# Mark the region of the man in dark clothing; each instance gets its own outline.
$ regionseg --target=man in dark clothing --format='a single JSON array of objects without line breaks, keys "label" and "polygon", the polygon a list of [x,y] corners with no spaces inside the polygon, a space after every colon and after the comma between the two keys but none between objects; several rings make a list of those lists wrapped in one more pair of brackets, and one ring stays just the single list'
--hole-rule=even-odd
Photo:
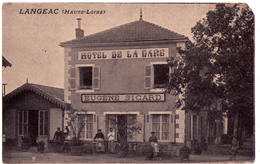
[{"label": "man in dark clothing", "polygon": [[58,126],[56,133],[55,131],[54,138],[53,139],[55,143],[59,144],[63,144],[64,140],[64,136],[63,131],[62,132]]},{"label": "man in dark clothing", "polygon": [[96,144],[95,148],[96,146],[96,151],[99,152],[105,152],[105,148],[104,141],[105,137],[104,139],[104,135],[101,130],[102,129],[98,129],[98,131],[94,138],[94,140]]},{"label": "man in dark clothing", "polygon": [[98,131],[94,138],[94,140],[97,139],[103,139],[104,141],[105,137],[104,139],[104,135],[101,130],[102,129],[98,129]]}]

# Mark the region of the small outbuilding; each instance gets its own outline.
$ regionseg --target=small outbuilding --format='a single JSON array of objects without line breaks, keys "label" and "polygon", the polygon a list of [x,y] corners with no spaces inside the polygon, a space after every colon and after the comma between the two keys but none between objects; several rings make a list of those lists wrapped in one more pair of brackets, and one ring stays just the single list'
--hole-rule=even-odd
[{"label": "small outbuilding", "polygon": [[58,88],[29,83],[25,83],[25,84],[11,92],[3,97],[3,131],[6,136],[7,141],[13,145],[19,144],[19,139],[20,141],[23,136],[30,137],[33,143],[35,143],[38,137],[43,138],[48,140],[52,139],[58,126],[63,129],[63,122],[64,110],[66,107],[66,103],[63,101],[64,97],[64,89]]}]

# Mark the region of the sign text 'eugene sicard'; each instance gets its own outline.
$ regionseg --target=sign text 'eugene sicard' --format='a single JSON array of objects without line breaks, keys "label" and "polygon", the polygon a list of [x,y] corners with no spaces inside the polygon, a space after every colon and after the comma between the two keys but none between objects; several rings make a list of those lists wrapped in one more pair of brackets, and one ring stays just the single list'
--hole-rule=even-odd
[{"label": "sign text 'eugene sicard'", "polygon": [[151,48],[147,49],[133,49],[115,50],[110,50],[92,51],[80,51],[79,54],[78,59],[81,60],[91,60],[110,59],[125,59],[144,58],[161,58],[168,57],[169,55],[169,49],[167,48]]},{"label": "sign text 'eugene sicard'", "polygon": [[81,95],[81,99],[83,103],[93,103],[97,102],[101,103],[118,102],[164,102],[165,100],[165,95],[164,93],[160,93],[148,94],[142,93],[144,94],[83,94]]}]

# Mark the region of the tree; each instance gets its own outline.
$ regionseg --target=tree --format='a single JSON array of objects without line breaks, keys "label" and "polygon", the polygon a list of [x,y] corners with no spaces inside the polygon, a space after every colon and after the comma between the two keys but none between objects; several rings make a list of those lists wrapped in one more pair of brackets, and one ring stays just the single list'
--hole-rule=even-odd
[{"label": "tree", "polygon": [[[253,128],[254,113],[254,16],[249,7],[243,4],[239,5],[229,4],[217,4],[215,9],[207,13],[205,18],[201,20],[192,28],[193,38],[194,41],[187,41],[185,49],[179,49],[180,57],[170,58],[168,62],[170,66],[174,68],[168,88],[169,92],[175,95],[183,94],[177,104],[179,105],[183,104],[183,109],[186,110],[200,111],[200,109],[206,109],[214,113],[212,116],[214,117],[216,111],[209,107],[217,100],[223,100],[223,110],[234,116],[234,137],[241,136],[241,130],[246,127]],[[251,120],[242,125],[241,121],[245,121],[245,118]],[[249,132],[254,132],[251,128]],[[240,124],[242,128],[238,128]]]},{"label": "tree", "polygon": [[68,114],[69,117],[67,118],[69,119],[67,123],[71,130],[72,134],[72,141],[74,145],[79,145],[80,143],[80,134],[82,131],[85,125],[84,116],[85,115],[79,115],[76,110],[71,110]]}]

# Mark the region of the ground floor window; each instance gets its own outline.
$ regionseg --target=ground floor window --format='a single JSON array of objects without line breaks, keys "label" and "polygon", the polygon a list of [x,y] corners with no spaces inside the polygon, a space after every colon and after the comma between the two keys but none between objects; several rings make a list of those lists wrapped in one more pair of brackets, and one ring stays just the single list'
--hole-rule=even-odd
[{"label": "ground floor window", "polygon": [[198,139],[198,127],[199,117],[196,115],[192,115],[191,118],[191,138],[192,140],[197,139]]},{"label": "ground floor window", "polygon": [[152,131],[156,133],[155,134],[158,140],[169,140],[169,114],[152,114]]},{"label": "ground floor window", "polygon": [[39,121],[38,119],[39,123],[39,126],[38,131],[39,129],[38,134],[39,136],[44,135],[48,135],[48,127],[49,129],[48,124],[48,119],[49,121],[48,116],[48,111],[39,111]]},{"label": "ground floor window", "polygon": [[18,111],[18,135],[23,136],[28,135],[28,112],[30,111]]},{"label": "ground floor window", "polygon": [[92,139],[94,137],[93,133],[94,119],[94,115],[92,114],[88,114],[84,115],[80,115],[78,116],[82,118],[79,118],[84,120],[84,127],[81,132],[80,137],[80,138],[85,139]]},{"label": "ground floor window", "polygon": [[128,116],[127,114],[127,125],[128,129],[127,127],[128,133],[128,140],[130,140],[130,141],[135,139],[134,136],[137,132],[137,125],[138,127],[137,122],[137,115],[133,114],[129,114]]}]

